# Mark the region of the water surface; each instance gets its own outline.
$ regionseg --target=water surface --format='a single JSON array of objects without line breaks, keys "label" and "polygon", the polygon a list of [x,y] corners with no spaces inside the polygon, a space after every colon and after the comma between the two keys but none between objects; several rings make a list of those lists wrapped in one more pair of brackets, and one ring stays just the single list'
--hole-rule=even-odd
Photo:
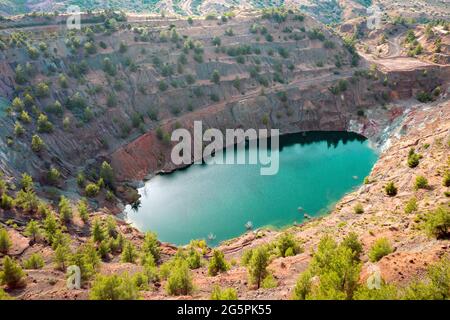
[{"label": "water surface", "polygon": [[[130,206],[125,207],[126,219],[142,231],[153,231],[157,233],[160,240],[180,245],[189,243],[190,239],[207,239],[210,233],[215,235],[215,240],[208,240],[210,245],[215,245],[224,240],[238,236],[246,231],[245,224],[250,220],[255,228],[265,226],[282,227],[303,222],[305,213],[310,216],[324,215],[342,196],[361,184],[370,171],[377,159],[377,154],[363,137],[350,133],[337,133],[311,132],[304,134],[296,134],[280,137],[280,161],[278,174],[273,176],[260,176],[260,165],[194,165],[170,174],[156,176],[145,183],[144,187],[138,190],[141,196],[139,209],[135,210]],[[242,152],[256,152],[256,150],[248,150]]]}]

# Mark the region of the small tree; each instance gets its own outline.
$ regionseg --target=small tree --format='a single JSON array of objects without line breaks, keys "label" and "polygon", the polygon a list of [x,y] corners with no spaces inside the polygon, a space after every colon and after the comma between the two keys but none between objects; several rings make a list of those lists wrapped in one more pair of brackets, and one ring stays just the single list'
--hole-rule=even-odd
[{"label": "small tree", "polygon": [[180,260],[176,260],[168,278],[166,286],[166,290],[169,295],[189,295],[193,290],[192,278],[190,272],[188,264],[184,261]]},{"label": "small tree", "polygon": [[64,271],[66,270],[67,263],[70,259],[70,247],[64,244],[61,244],[57,246],[57,247],[54,254],[53,261],[55,264],[55,268]]},{"label": "small tree", "polygon": [[408,154],[408,156],[407,163],[410,168],[414,168],[418,166],[421,158],[421,155],[420,155],[416,153],[415,152],[414,148],[411,148]]},{"label": "small tree", "polygon": [[66,197],[62,196],[61,196],[59,204],[59,211],[60,217],[62,222],[66,223],[70,221],[73,215],[72,209],[69,201]]},{"label": "small tree", "polygon": [[211,294],[211,300],[238,300],[238,297],[236,289],[232,288],[227,288],[223,289],[216,285],[216,287],[215,285]]},{"label": "small tree", "polygon": [[59,226],[59,225],[54,214],[51,212],[47,214],[44,220],[43,226],[45,233],[46,238],[49,243],[52,244],[57,230],[58,230]]},{"label": "small tree", "polygon": [[105,238],[105,235],[103,227],[99,219],[97,218],[98,219],[94,219],[94,220],[91,227],[91,232],[93,241],[98,243],[102,242]]},{"label": "small tree", "polygon": [[114,188],[114,174],[113,170],[111,166],[108,162],[104,161],[101,166],[100,173],[100,177],[103,178],[104,181],[106,185],[112,188],[113,186]]},{"label": "small tree", "polygon": [[135,263],[136,260],[138,255],[134,246],[131,242],[129,242],[129,241],[125,243],[122,253],[121,257],[121,261],[124,262],[131,263]]},{"label": "small tree", "polygon": [[341,244],[343,246],[348,248],[354,253],[354,257],[356,261],[359,261],[361,255],[363,251],[363,248],[361,243],[358,238],[357,234],[353,232],[351,232],[344,238]]},{"label": "small tree", "polygon": [[88,206],[87,201],[83,198],[78,201],[77,207],[78,213],[81,219],[84,223],[87,223],[89,218]]},{"label": "small tree", "polygon": [[277,239],[276,244],[275,244],[278,251],[279,256],[284,257],[296,255],[302,251],[300,247],[292,234],[290,233],[285,232]]},{"label": "small tree", "polygon": [[6,229],[1,228],[0,231],[0,252],[4,254],[6,254],[12,245],[9,235]]},{"label": "small tree", "polygon": [[41,237],[42,235],[42,231],[39,222],[38,222],[34,220],[30,220],[25,229],[25,233],[24,234],[28,237],[30,237],[33,243],[37,241],[37,239]]},{"label": "small tree", "polygon": [[428,213],[425,218],[425,229],[429,236],[437,238],[442,238],[446,237],[449,233],[450,225],[450,210],[446,208],[442,207],[438,207],[437,209]]},{"label": "small tree", "polygon": [[45,263],[42,257],[42,256],[37,253],[35,253],[31,255],[30,258],[24,261],[24,268],[27,269],[41,269],[44,267]]},{"label": "small tree", "polygon": [[409,214],[413,212],[417,211],[418,207],[417,203],[417,199],[414,197],[412,197],[406,204],[404,209],[405,213]]},{"label": "small tree", "polygon": [[219,250],[214,250],[208,266],[208,274],[211,276],[215,276],[220,272],[225,272],[230,268],[225,260],[223,252]]},{"label": "small tree", "polygon": [[353,207],[354,211],[355,214],[360,214],[364,213],[364,209],[361,203],[359,201],[356,205],[355,203],[354,209]]},{"label": "small tree", "polygon": [[21,189],[26,191],[33,190],[34,188],[34,183],[32,178],[29,174],[25,173],[22,173],[20,184],[21,185]]},{"label": "small tree", "polygon": [[269,262],[269,258],[268,251],[266,247],[261,247],[256,249],[255,249],[249,262],[249,273],[250,281],[257,286],[259,290],[262,280],[267,276],[267,267]]},{"label": "small tree", "polygon": [[91,291],[89,296],[91,300],[135,300],[139,298],[139,291],[137,286],[127,274],[119,276],[120,275],[98,275],[95,279],[93,283]]},{"label": "small tree", "polygon": [[215,69],[212,74],[211,79],[212,82],[216,84],[219,84],[220,80],[220,75],[219,71]]},{"label": "small tree", "polygon": [[14,199],[6,194],[7,193],[3,193],[0,200],[0,207],[5,210],[8,210],[12,208],[14,204]]},{"label": "small tree", "polygon": [[42,139],[37,135],[33,135],[32,138],[31,146],[32,150],[33,151],[37,153],[41,151],[44,147],[44,143]]},{"label": "small tree", "polygon": [[393,252],[393,249],[388,239],[386,238],[381,238],[375,241],[375,242],[370,249],[369,254],[369,258],[371,262],[376,262],[380,260],[383,257]]},{"label": "small tree", "polygon": [[158,262],[160,258],[160,252],[159,243],[157,239],[157,235],[155,233],[151,232],[146,232],[143,244],[143,248],[144,253],[150,253],[153,257],[156,263],[157,262]]},{"label": "small tree", "polygon": [[37,128],[38,132],[47,133],[49,133],[53,131],[53,126],[51,122],[49,121],[47,116],[43,114],[40,114],[37,121]]},{"label": "small tree", "polygon": [[446,187],[450,187],[450,171],[446,171],[444,175],[443,181],[443,185]]},{"label": "small tree", "polygon": [[85,192],[87,196],[93,198],[97,196],[100,190],[100,187],[98,185],[94,183],[89,183],[85,188]]},{"label": "small tree", "polygon": [[60,174],[59,170],[53,167],[48,171],[47,176],[47,178],[48,182],[52,185],[56,185],[57,184],[59,179],[60,179],[61,174]]},{"label": "small tree", "polygon": [[414,186],[415,190],[422,189],[428,189],[429,187],[428,180],[423,176],[417,176],[415,182]]},{"label": "small tree", "polygon": [[0,272],[0,283],[5,284],[10,288],[15,288],[20,287],[24,285],[24,280],[25,274],[19,264],[13,260],[9,256],[5,256],[3,262],[3,271]]},{"label": "small tree", "polygon": [[390,181],[390,183],[389,181],[385,187],[384,186],[385,191],[388,196],[392,197],[397,195],[397,191],[398,191],[396,186],[395,186],[394,182]]}]

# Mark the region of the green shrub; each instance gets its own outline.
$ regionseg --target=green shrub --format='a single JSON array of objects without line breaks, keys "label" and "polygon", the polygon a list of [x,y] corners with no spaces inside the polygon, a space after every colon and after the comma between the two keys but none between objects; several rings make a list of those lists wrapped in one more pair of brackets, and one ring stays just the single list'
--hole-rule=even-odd
[{"label": "green shrub", "polygon": [[37,135],[33,135],[32,137],[31,146],[32,151],[36,152],[37,153],[41,151],[44,147],[44,143],[42,139]]},{"label": "green shrub", "polygon": [[47,173],[47,179],[50,184],[53,185],[57,184],[58,180],[59,180],[61,175],[58,169],[52,167]]},{"label": "green shrub", "polygon": [[86,185],[85,190],[86,196],[93,198],[97,196],[100,190],[100,188],[97,184],[93,183],[88,183],[90,184]]},{"label": "green shrub", "polygon": [[99,256],[94,246],[90,241],[77,248],[77,251],[69,256],[69,262],[71,265],[75,265],[80,268],[82,280],[87,280],[93,277],[96,273],[97,269],[99,266],[101,261]]},{"label": "green shrub", "polygon": [[66,197],[62,196],[61,196],[59,204],[59,212],[60,218],[62,222],[67,223],[72,219],[73,214],[71,206],[69,201]]},{"label": "green shrub", "polygon": [[189,295],[193,290],[193,286],[192,279],[189,268],[188,264],[184,261],[178,259],[178,260],[174,262],[171,268],[167,281],[166,287],[166,291],[169,295],[173,295],[177,296],[182,295]]},{"label": "green shrub", "polygon": [[421,158],[421,155],[414,152],[416,151],[412,148],[411,148],[408,155],[407,163],[410,168],[414,168],[417,167]]},{"label": "green shrub", "polygon": [[12,297],[7,294],[4,290],[0,288],[0,301],[8,300],[12,300]]},{"label": "green shrub", "polygon": [[355,293],[353,299],[356,300],[394,300],[399,298],[399,293],[397,287],[394,285],[390,285],[382,283],[380,287],[378,288],[371,289],[364,285],[358,288]]},{"label": "green shrub", "polygon": [[81,219],[84,223],[87,223],[89,218],[88,204],[86,200],[83,198],[78,201],[77,207],[78,213]]},{"label": "green shrub", "polygon": [[0,228],[0,252],[4,254],[6,254],[12,245],[9,235],[6,229]]},{"label": "green shrub", "polygon": [[225,260],[223,252],[218,250],[213,250],[213,253],[209,263],[208,270],[208,274],[211,276],[215,276],[220,272],[226,272],[229,268],[229,266]]},{"label": "green shrub", "polygon": [[137,300],[139,297],[139,289],[136,284],[126,273],[122,275],[98,275],[93,282],[89,295],[90,300]]},{"label": "green shrub", "polygon": [[364,209],[361,203],[357,203],[354,207],[353,210],[354,208],[354,213],[356,214],[360,214],[364,213]]},{"label": "green shrub", "polygon": [[55,263],[55,268],[60,270],[65,271],[66,269],[67,264],[71,257],[70,256],[71,252],[69,247],[67,246],[69,245],[61,244],[56,247],[53,259],[54,265]]},{"label": "green shrub", "polygon": [[354,293],[357,288],[360,274],[361,266],[359,259],[355,259],[355,252],[347,244],[343,242],[339,245],[329,236],[324,236],[320,241],[307,270],[301,274],[294,289],[293,299],[298,300],[309,300],[313,299],[317,300],[330,299],[337,300],[352,299]]},{"label": "green shrub", "polygon": [[386,238],[381,238],[375,241],[375,242],[370,249],[368,254],[371,262],[376,262],[380,260],[383,257],[393,252],[393,249],[388,239]]},{"label": "green shrub", "polygon": [[405,213],[409,214],[413,212],[417,211],[418,207],[417,203],[417,199],[414,197],[409,200],[408,201],[405,206],[405,210],[404,208]]},{"label": "green shrub", "polygon": [[104,161],[101,166],[100,171],[100,177],[103,178],[104,181],[106,185],[112,188],[114,185],[114,172],[111,166],[108,162]]},{"label": "green shrub", "polygon": [[261,287],[265,289],[275,288],[279,285],[278,284],[276,280],[273,276],[274,275],[268,274],[263,280],[261,284]]},{"label": "green shrub", "polygon": [[259,290],[262,281],[267,275],[267,267],[269,263],[269,254],[267,248],[263,246],[255,249],[249,262],[248,267],[250,281],[253,285],[254,283]]},{"label": "green shrub", "polygon": [[358,238],[357,234],[353,232],[351,232],[344,238],[341,244],[343,246],[348,248],[353,252],[355,260],[358,262],[363,251],[363,248],[361,243]]},{"label": "green shrub", "polygon": [[237,300],[238,298],[236,289],[232,288],[227,288],[223,289],[216,285],[213,289],[210,299],[213,300]]},{"label": "green shrub", "polygon": [[216,84],[219,84],[220,82],[220,75],[219,71],[215,69],[212,74],[211,79],[212,82]]},{"label": "green shrub", "polygon": [[425,217],[425,229],[428,235],[432,237],[438,238],[443,238],[447,236],[449,232],[450,224],[450,209],[442,207],[439,207],[433,211],[429,212]]},{"label": "green shrub", "polygon": [[302,250],[292,234],[285,232],[276,240],[275,247],[277,248],[278,254],[281,257],[293,256],[302,252]]},{"label": "green shrub", "polygon": [[43,82],[39,82],[36,86],[36,96],[40,98],[44,98],[49,96],[50,94],[50,89],[48,85],[47,84]]},{"label": "green shrub", "polygon": [[3,193],[1,197],[0,203],[0,207],[5,210],[11,209],[13,207],[14,203],[14,202],[13,198],[9,196],[5,193]]},{"label": "green shrub", "polygon": [[30,258],[24,261],[24,268],[27,269],[42,269],[44,266],[44,261],[41,255],[35,253],[31,255]]},{"label": "green shrub", "polygon": [[388,182],[386,186],[384,188],[387,195],[392,197],[397,195],[397,191],[398,191],[396,186],[395,186],[394,182],[390,181],[392,182]]},{"label": "green shrub", "polygon": [[189,247],[187,255],[186,260],[188,263],[190,269],[197,269],[201,267],[202,265],[202,260],[201,255],[198,250],[192,247]]},{"label": "green shrub", "polygon": [[17,136],[21,136],[25,133],[25,129],[23,127],[20,123],[16,121],[15,123],[14,130],[14,134]]},{"label": "green shrub", "polygon": [[100,219],[96,218],[92,223],[91,228],[91,233],[93,241],[98,243],[102,242],[106,238],[104,230],[101,222]]},{"label": "green shrub", "polygon": [[106,73],[112,77],[116,75],[117,71],[116,67],[107,56],[103,61],[103,69]]},{"label": "green shrub", "polygon": [[158,262],[160,258],[160,254],[159,241],[157,240],[157,236],[155,233],[151,232],[146,232],[143,244],[142,249],[144,253],[150,253],[153,257],[156,263],[157,262]]},{"label": "green shrub", "polygon": [[417,176],[415,182],[414,186],[415,190],[422,189],[428,189],[429,187],[428,181],[425,177],[421,176]]},{"label": "green shrub", "polygon": [[42,238],[42,232],[40,224],[36,221],[34,220],[30,220],[25,229],[25,231],[24,233],[26,236],[31,238],[32,242],[36,242],[41,236]]},{"label": "green shrub", "polygon": [[19,264],[13,260],[9,256],[5,256],[3,260],[3,269],[0,273],[0,283],[7,285],[10,288],[15,288],[20,287],[24,285],[24,280],[25,274]]},{"label": "green shrub", "polygon": [[123,262],[130,263],[135,263],[136,260],[138,255],[134,246],[131,242],[127,241],[124,246],[123,249],[121,257],[121,261]]},{"label": "green shrub", "polygon": [[445,187],[450,187],[450,171],[447,171],[444,173],[443,184]]}]

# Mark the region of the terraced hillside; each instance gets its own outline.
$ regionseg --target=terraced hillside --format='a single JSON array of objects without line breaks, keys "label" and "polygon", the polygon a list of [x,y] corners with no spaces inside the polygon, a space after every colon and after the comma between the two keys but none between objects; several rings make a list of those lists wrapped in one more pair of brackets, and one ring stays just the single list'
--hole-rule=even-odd
[{"label": "terraced hillside", "polygon": [[448,18],[450,13],[449,5],[445,1],[433,0],[398,1],[394,2],[382,0],[256,0],[213,1],[209,0],[184,0],[162,1],[158,0],[138,1],[86,1],[82,0],[60,1],[26,0],[1,0],[0,5],[0,14],[6,15],[27,14],[35,12],[52,12],[57,11],[64,13],[70,5],[80,6],[82,11],[111,9],[142,14],[174,15],[187,16],[200,16],[210,14],[220,14],[228,13],[233,10],[261,9],[269,7],[277,7],[284,6],[294,9],[300,9],[325,23],[335,23],[367,15],[367,8],[373,4],[378,5],[385,13],[415,18],[436,19]]},{"label": "terraced hillside", "polygon": [[[417,24],[386,25],[386,43],[377,43],[383,32],[363,30],[360,36],[357,23],[330,29],[304,13],[286,9],[270,9],[259,12],[244,10],[220,19],[212,16],[194,19],[126,14],[110,11],[82,14],[82,30],[66,30],[64,15],[16,17],[0,24],[0,233],[1,277],[0,298],[39,299],[105,299],[108,285],[116,283],[119,299],[167,299],[173,296],[201,299],[231,297],[265,299],[449,298],[444,282],[434,281],[448,274],[448,209],[449,103],[450,67],[446,59],[433,60],[437,37],[441,38],[441,55],[447,55],[448,34],[442,21],[429,27]],[[215,251],[200,239],[183,248],[158,242],[156,234],[143,234],[114,215],[122,211],[124,203],[137,201],[136,185],[148,175],[176,169],[169,159],[171,130],[182,127],[192,130],[194,120],[202,120],[205,128],[276,128],[285,133],[320,130],[360,132],[383,150],[380,160],[362,187],[342,199],[327,217],[282,231],[256,230],[221,244]],[[81,267],[83,284],[79,290],[66,289],[66,268],[73,263]],[[368,291],[365,280],[376,267],[384,279],[382,291]],[[320,263],[321,254],[338,261],[336,270]],[[420,43],[424,52],[415,51]]]}]

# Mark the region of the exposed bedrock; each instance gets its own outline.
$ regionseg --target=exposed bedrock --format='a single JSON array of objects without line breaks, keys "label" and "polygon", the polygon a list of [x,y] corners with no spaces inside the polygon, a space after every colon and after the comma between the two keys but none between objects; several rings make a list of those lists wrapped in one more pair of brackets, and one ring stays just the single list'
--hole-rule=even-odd
[{"label": "exposed bedrock", "polygon": [[[387,81],[375,81],[362,77],[340,77],[348,82],[348,89],[338,94],[333,94],[329,88],[337,82],[333,79],[312,83],[306,81],[290,84],[286,90],[286,99],[281,98],[278,91],[268,91],[244,95],[240,98],[209,106],[170,120],[165,121],[162,127],[168,133],[178,126],[192,131],[194,121],[202,121],[203,129],[216,128],[223,131],[228,128],[256,129],[269,128],[279,129],[281,134],[309,131],[355,131],[375,140],[379,138],[383,131],[405,112],[410,104],[401,102],[414,97],[418,92],[431,90],[437,86],[447,86],[449,67],[428,66],[421,69],[412,71],[402,71],[378,74],[378,79],[387,79]],[[170,160],[171,146],[157,138],[155,130],[152,130],[113,152],[110,157],[119,181],[141,180],[156,172],[173,170],[177,168]],[[263,124],[263,116],[269,119],[267,126]],[[364,111],[364,116],[357,116],[359,110]]]}]

